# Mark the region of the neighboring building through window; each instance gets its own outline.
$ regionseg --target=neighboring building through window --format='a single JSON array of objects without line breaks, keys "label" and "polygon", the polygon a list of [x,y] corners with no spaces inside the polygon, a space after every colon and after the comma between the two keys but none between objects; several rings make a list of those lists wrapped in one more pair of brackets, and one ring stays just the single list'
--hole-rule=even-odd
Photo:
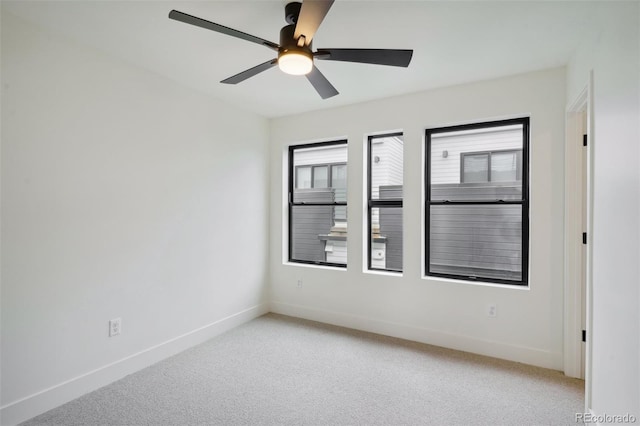
[{"label": "neighboring building through window", "polygon": [[522,180],[522,150],[507,150],[503,151],[461,153],[461,183],[487,182],[506,182]]},{"label": "neighboring building through window", "polygon": [[297,166],[295,174],[295,189],[318,188],[326,188],[337,187],[346,188],[346,164],[325,164],[323,165],[313,165]]},{"label": "neighboring building through window", "polygon": [[368,137],[368,179],[367,188],[368,197],[367,208],[368,234],[367,238],[368,256],[368,270],[381,270],[402,272],[403,266],[403,135],[399,133]]},{"label": "neighboring building through window", "polygon": [[427,275],[462,279],[522,285],[528,285],[528,224],[529,220],[528,171],[529,118],[522,118],[502,121],[433,129],[426,131],[425,242],[425,270]]},{"label": "neighboring building through window", "polygon": [[289,261],[324,265],[347,266],[347,147],[346,140],[294,146],[289,147]]}]

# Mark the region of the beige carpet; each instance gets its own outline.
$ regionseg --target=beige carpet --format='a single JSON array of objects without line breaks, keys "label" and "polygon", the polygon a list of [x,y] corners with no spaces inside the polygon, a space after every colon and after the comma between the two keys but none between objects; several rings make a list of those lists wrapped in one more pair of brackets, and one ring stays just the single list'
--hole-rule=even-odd
[{"label": "beige carpet", "polygon": [[273,314],[268,314],[209,341],[23,423],[29,425],[489,425],[575,425],[575,413],[583,411],[584,381],[566,378],[559,372],[529,366]]}]

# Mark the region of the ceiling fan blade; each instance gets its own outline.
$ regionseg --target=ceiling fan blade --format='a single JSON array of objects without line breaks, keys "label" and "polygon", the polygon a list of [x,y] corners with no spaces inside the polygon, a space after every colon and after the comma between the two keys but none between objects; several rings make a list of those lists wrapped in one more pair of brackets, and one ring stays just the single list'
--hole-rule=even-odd
[{"label": "ceiling fan blade", "polygon": [[404,67],[408,67],[412,58],[413,50],[383,49],[345,49],[338,48],[334,49],[318,49],[314,56],[316,59],[327,60],[353,62]]},{"label": "ceiling fan blade", "polygon": [[318,93],[323,99],[327,99],[340,93],[335,89],[335,88],[318,69],[314,64],[312,71],[308,74],[306,76],[309,81],[313,86]]},{"label": "ceiling fan blade", "polygon": [[221,83],[230,84],[236,84],[256,75],[271,68],[277,64],[277,59],[275,58],[270,60],[251,68],[246,70],[226,79],[221,81]]},{"label": "ceiling fan blade", "polygon": [[294,36],[295,40],[299,40],[300,36],[305,36],[304,45],[308,46],[311,42],[316,32],[335,0],[305,0],[302,4],[294,32]]},{"label": "ceiling fan blade", "polygon": [[269,41],[234,29],[211,22],[173,9],[169,14],[169,18],[178,21],[193,25],[214,31],[262,45],[277,51],[279,49],[279,45]]}]

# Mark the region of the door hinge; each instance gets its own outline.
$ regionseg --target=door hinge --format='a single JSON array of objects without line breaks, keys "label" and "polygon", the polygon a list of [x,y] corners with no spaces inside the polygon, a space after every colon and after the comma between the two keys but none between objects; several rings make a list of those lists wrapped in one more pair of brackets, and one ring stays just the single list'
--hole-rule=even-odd
[{"label": "door hinge", "polygon": [[586,148],[588,141],[587,143],[588,139],[588,138],[587,134],[584,134],[583,137],[583,146],[585,146]]},{"label": "door hinge", "polygon": [[586,342],[586,330],[582,330],[582,342]]},{"label": "door hinge", "polygon": [[582,243],[586,245],[587,243],[587,233],[585,232],[583,232],[582,237]]}]

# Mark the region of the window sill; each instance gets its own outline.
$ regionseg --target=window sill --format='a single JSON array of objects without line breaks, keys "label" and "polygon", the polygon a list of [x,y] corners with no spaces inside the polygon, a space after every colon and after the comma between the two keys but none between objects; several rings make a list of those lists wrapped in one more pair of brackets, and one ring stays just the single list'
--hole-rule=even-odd
[{"label": "window sill", "polygon": [[494,283],[478,281],[473,281],[467,280],[436,277],[423,275],[421,279],[435,282],[450,283],[467,285],[489,287],[512,290],[529,291],[531,286],[527,285],[520,285],[510,284]]},{"label": "window sill", "polygon": [[383,270],[369,269],[365,269],[364,268],[363,273],[368,274],[385,276],[394,277],[403,277],[403,272],[387,271]]},{"label": "window sill", "polygon": [[347,271],[346,264],[345,267],[341,267],[329,265],[315,264],[294,262],[287,261],[283,262],[283,266],[291,266],[307,268],[321,269],[337,271]]}]

